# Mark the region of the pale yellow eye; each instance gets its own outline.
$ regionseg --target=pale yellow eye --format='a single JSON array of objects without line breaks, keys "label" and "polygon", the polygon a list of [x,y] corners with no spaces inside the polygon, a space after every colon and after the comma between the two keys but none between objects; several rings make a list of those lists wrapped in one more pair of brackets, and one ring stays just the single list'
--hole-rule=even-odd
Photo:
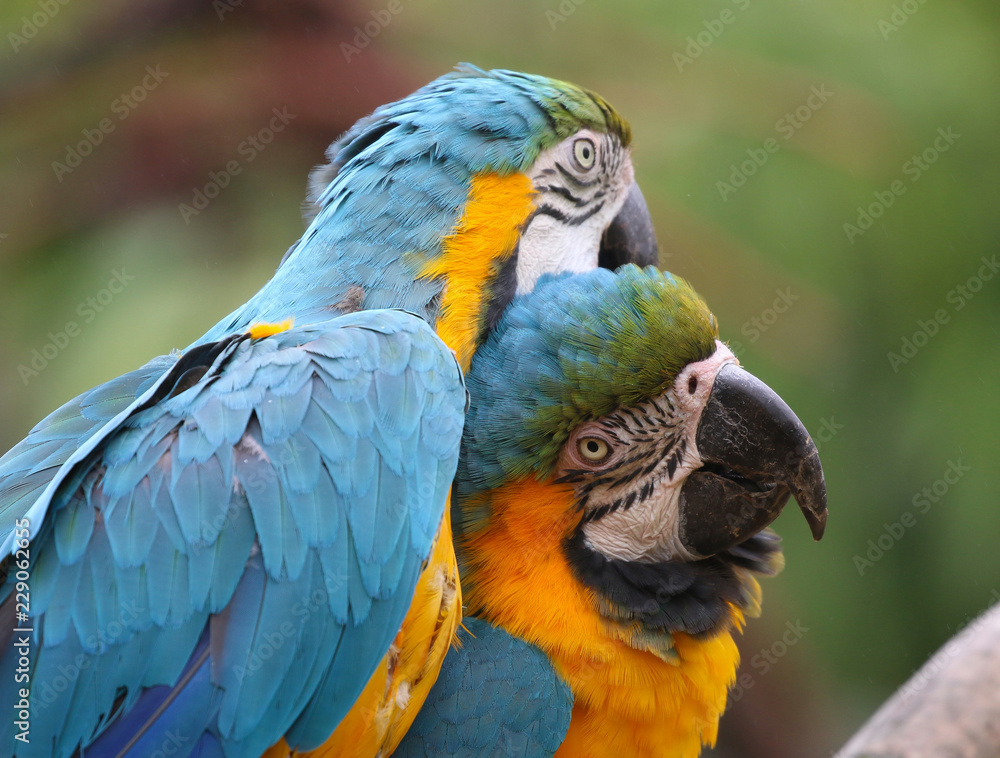
[{"label": "pale yellow eye", "polygon": [[580,169],[585,171],[590,169],[594,166],[596,154],[596,149],[594,144],[590,139],[580,138],[575,141],[573,146],[574,158]]},{"label": "pale yellow eye", "polygon": [[607,442],[602,439],[595,437],[583,437],[578,442],[578,449],[582,458],[591,462],[599,462],[604,460],[610,455],[611,449]]}]

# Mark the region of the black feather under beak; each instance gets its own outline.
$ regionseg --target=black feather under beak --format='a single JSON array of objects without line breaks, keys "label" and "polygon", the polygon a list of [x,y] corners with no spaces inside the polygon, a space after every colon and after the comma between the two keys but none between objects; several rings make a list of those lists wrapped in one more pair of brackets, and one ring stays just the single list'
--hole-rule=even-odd
[{"label": "black feather under beak", "polygon": [[643,267],[649,265],[658,265],[658,246],[650,213],[637,183],[633,182],[624,204],[603,234],[599,250],[598,265],[602,268],[613,270],[627,263],[632,263]]},{"label": "black feather under beak", "polygon": [[744,541],[771,523],[779,514],[791,495],[795,497],[817,541],[822,537],[827,519],[825,480],[817,449],[805,428],[786,403],[763,382],[731,363],[718,371],[695,438],[704,465],[690,474],[681,491],[680,506],[681,515],[680,538],[692,552],[704,557],[716,554]]}]

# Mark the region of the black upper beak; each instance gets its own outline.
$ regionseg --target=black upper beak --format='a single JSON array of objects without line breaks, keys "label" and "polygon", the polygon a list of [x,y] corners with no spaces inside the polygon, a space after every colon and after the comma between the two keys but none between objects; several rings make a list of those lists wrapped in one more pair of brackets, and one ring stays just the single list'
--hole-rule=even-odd
[{"label": "black upper beak", "polygon": [[784,401],[765,384],[739,367],[729,363],[719,371],[699,424],[696,441],[704,465],[690,475],[682,488],[680,537],[685,545],[700,556],[714,555],[748,539],[773,521],[791,496],[795,497],[817,541],[822,537],[827,519],[826,492],[823,472],[816,447],[803,425]]},{"label": "black upper beak", "polygon": [[647,205],[637,184],[634,181],[624,204],[604,233],[599,251],[598,266],[613,270],[624,264],[631,263],[641,266],[658,265],[658,247],[654,229]]}]

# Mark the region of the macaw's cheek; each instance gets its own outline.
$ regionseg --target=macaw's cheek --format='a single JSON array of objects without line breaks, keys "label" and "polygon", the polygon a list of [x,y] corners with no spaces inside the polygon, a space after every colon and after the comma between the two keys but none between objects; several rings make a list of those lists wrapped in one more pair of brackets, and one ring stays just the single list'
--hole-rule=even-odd
[{"label": "macaw's cheek", "polygon": [[[549,591],[559,593],[559,603],[567,608],[575,607],[568,597],[581,589],[572,577],[563,550],[563,543],[579,524],[582,515],[575,507],[572,489],[569,485],[537,480],[530,476],[452,504],[465,522],[459,542],[463,581],[463,596],[467,602],[467,613],[473,614],[480,608],[506,609],[518,618],[517,624],[542,624],[546,620],[537,615],[521,618],[526,603],[542,602]],[[466,586],[465,577],[476,577]]]},{"label": "macaw's cheek", "polygon": [[490,531],[494,538],[503,539],[508,547],[519,554],[510,558],[521,560],[525,551],[531,552],[558,548],[567,535],[573,532],[580,521],[581,513],[575,508],[574,493],[570,486],[549,481],[538,482],[532,476],[512,482],[481,496],[490,503],[493,513],[489,524],[484,531]]},{"label": "macaw's cheek", "polygon": [[648,209],[635,181],[629,152],[616,136],[584,129],[541,153],[528,172],[536,191],[534,213],[523,229],[518,248],[515,279],[518,294],[530,293],[542,275],[560,272],[582,273],[599,267],[614,270],[625,264],[655,265],[658,260],[656,237]]}]

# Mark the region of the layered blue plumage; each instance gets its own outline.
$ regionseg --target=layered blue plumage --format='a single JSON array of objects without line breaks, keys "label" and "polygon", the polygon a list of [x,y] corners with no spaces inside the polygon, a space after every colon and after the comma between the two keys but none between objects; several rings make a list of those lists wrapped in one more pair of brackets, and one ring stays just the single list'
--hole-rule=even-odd
[{"label": "layered blue plumage", "polygon": [[290,249],[273,279],[245,305],[226,318],[205,336],[211,341],[241,330],[258,321],[275,322],[293,315],[298,323],[307,323],[356,306],[360,298],[365,308],[402,308],[422,315],[434,324],[442,282],[418,278],[422,264],[440,254],[443,239],[461,217],[472,177],[482,172],[504,175],[530,167],[540,151],[587,125],[606,132],[608,116],[589,93],[562,82],[512,71],[485,71],[466,64],[400,100],[381,107],[346,132],[327,152],[331,163],[315,172],[312,182],[313,221],[300,240]]},{"label": "layered blue plumage", "polygon": [[[29,746],[14,742],[11,720],[0,725],[0,755],[66,756],[95,739],[92,754],[148,755],[167,739],[180,740],[182,756],[209,734],[198,750],[207,755],[219,747],[227,757],[256,756],[282,736],[303,749],[320,745],[352,705],[400,626],[439,524],[456,464],[465,404],[461,375],[453,356],[423,320],[399,311],[368,311],[254,340],[234,338],[209,351],[210,364],[189,369],[167,358],[155,366],[175,369],[152,384],[142,370],[119,384],[114,397],[135,399],[122,419],[95,434],[52,482],[50,496],[31,508],[32,730]],[[141,741],[133,737],[151,712],[158,718]],[[0,664],[9,671],[14,657],[7,643]],[[26,454],[16,450],[3,463],[7,469]],[[12,710],[13,690],[3,688],[3,705]],[[99,732],[120,713],[124,716],[102,737]],[[86,424],[100,426],[96,412]]]},{"label": "layered blue plumage", "polygon": [[[539,152],[582,127],[618,131],[627,143],[627,127],[598,96],[569,84],[544,77],[503,70],[485,71],[466,63],[405,98],[382,107],[353,126],[327,151],[331,163],[316,170],[312,182],[313,220],[300,240],[290,248],[273,278],[246,304],[226,317],[188,348],[222,339],[258,323],[293,319],[297,325],[328,321],[332,317],[362,309],[399,308],[421,315],[434,325],[443,281],[420,278],[421,265],[441,252],[442,239],[454,229],[463,212],[472,176],[484,172],[503,174],[526,169]],[[58,469],[94,432],[123,410],[177,359],[163,356],[66,404],[38,425],[27,438],[0,459],[0,538],[8,549],[15,519],[22,517]]]},{"label": "layered blue plumage", "polygon": [[22,518],[59,469],[79,447],[101,427],[130,405],[176,362],[176,357],[160,356],[138,369],[120,376],[81,395],[62,406],[36,425],[25,438],[0,458],[0,535],[5,540],[0,551],[2,555],[10,554],[16,520]]},{"label": "layered blue plumage", "polygon": [[468,633],[459,633],[460,646],[451,650],[445,660],[441,673],[421,710],[393,758],[550,758],[564,739],[570,724],[573,700],[570,688],[556,673],[545,654],[537,648],[480,619],[470,618],[463,623]]}]

